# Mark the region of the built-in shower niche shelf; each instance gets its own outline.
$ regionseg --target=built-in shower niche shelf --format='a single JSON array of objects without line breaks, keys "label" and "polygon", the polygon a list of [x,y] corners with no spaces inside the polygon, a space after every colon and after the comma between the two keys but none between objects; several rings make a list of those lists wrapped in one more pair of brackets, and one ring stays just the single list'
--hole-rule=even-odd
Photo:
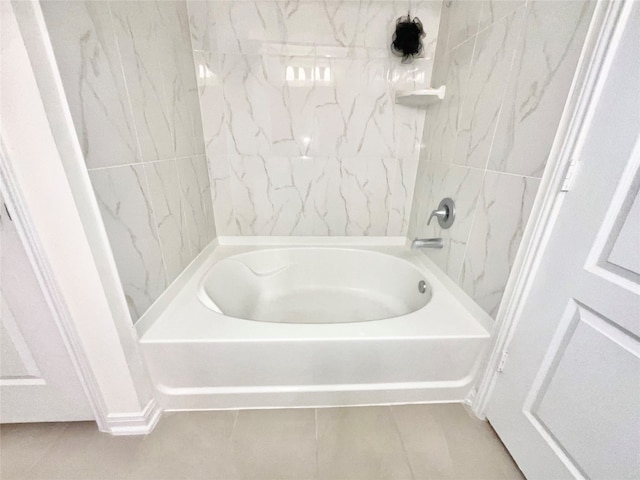
[{"label": "built-in shower niche shelf", "polygon": [[432,88],[409,90],[397,90],[395,99],[396,103],[407,106],[418,107],[426,107],[431,104],[436,103],[444,99],[446,87],[442,86],[438,88]]}]

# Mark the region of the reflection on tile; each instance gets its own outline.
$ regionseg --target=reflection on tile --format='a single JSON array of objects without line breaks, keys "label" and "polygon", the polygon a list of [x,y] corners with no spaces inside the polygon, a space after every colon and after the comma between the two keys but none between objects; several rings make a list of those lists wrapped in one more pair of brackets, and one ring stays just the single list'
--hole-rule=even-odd
[{"label": "reflection on tile", "polygon": [[141,162],[134,126],[111,22],[109,6],[106,2],[42,2],[42,8],[77,134],[88,168],[92,168]]},{"label": "reflection on tile", "polygon": [[[214,180],[214,208],[218,230],[224,234],[277,235],[404,235],[407,230],[424,117],[423,110],[394,105],[395,89],[429,86],[442,3],[438,1],[322,2],[240,1],[198,2],[189,7],[207,155]],[[427,32],[424,57],[405,65],[389,53],[389,40],[397,18],[409,10],[421,19]],[[376,211],[371,219],[368,211]]]},{"label": "reflection on tile", "polygon": [[535,1],[528,8],[524,36],[518,48],[500,117],[498,127],[489,162],[490,169],[530,176],[541,177],[545,166],[570,87],[594,6],[593,2],[568,1],[564,2],[545,2]]},{"label": "reflection on tile", "polygon": [[144,168],[149,186],[150,197],[166,268],[167,279],[169,283],[175,279],[195,256],[191,248],[188,231],[185,222],[186,218],[183,209],[183,204],[178,173],[175,160],[168,160],[159,162],[145,163]]},{"label": "reflection on tile", "polygon": [[316,462],[315,413],[313,409],[283,409],[279,410],[245,410],[239,412],[231,443],[231,458],[240,478],[247,479],[311,479],[316,477]]},{"label": "reflection on tile", "polygon": [[487,172],[485,178],[467,249],[460,281],[462,288],[483,308],[495,318],[514,259],[520,243],[539,183],[537,179]]},{"label": "reflection on tile", "polygon": [[345,478],[356,480],[392,479],[396,480],[413,478],[403,447],[403,443],[390,411],[389,407],[369,407],[365,408],[317,409],[318,479],[332,479]]},{"label": "reflection on tile", "polygon": [[90,177],[110,242],[131,315],[134,321],[149,307],[166,287],[166,281],[161,251],[152,210],[150,194],[145,177],[142,165],[94,170],[90,171]]}]

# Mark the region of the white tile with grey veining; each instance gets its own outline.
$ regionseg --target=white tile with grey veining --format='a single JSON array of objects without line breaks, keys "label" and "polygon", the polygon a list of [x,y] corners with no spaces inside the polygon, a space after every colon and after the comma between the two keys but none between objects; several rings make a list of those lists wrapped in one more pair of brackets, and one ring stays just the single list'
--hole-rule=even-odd
[{"label": "white tile with grey veining", "polygon": [[[198,104],[197,98],[198,94],[194,70],[187,10],[185,2],[169,1],[164,0],[157,3],[156,48],[158,52],[158,60],[161,66],[163,85],[175,156],[180,157],[192,156],[196,154],[195,138],[193,129],[195,125],[195,116],[199,117]],[[200,145],[198,150],[202,153],[203,145]]]},{"label": "white tile with grey veining", "polygon": [[537,177],[542,175],[570,87],[594,6],[594,2],[570,1],[536,1],[528,5],[524,37],[518,48],[507,89],[489,162],[489,169]]},{"label": "white tile with grey veining", "polygon": [[215,238],[216,234],[212,202],[209,171],[205,155],[192,157],[176,159],[182,194],[182,203],[192,251],[199,253]]},{"label": "white tile with grey veining", "polygon": [[235,212],[233,202],[232,190],[229,165],[229,161],[226,155],[219,155],[214,152],[209,152],[207,158],[211,179],[212,205],[213,208],[216,231],[218,235],[239,235],[241,234]]},{"label": "white tile with grey veining", "polygon": [[270,121],[270,132],[271,154],[277,156],[308,156],[317,150],[316,119],[315,115],[317,102],[316,84],[331,83],[329,62],[311,57],[300,57],[278,56],[269,55],[261,57],[265,69],[266,83],[263,94],[264,100],[268,105]]},{"label": "white tile with grey veining", "polygon": [[215,10],[216,2],[204,0],[190,0],[186,2],[188,11],[192,46],[195,51],[217,52],[217,37],[216,39],[217,28],[216,24],[217,18]]},{"label": "white tile with grey veining", "polygon": [[158,37],[168,32],[160,30],[161,22],[157,2],[143,2],[123,1],[110,3],[111,7],[115,31],[134,117],[143,160],[150,161],[175,157],[175,153],[171,114],[166,101],[163,80],[163,70],[157,48]]},{"label": "white tile with grey veining", "polygon": [[233,205],[241,233],[251,235],[327,235],[336,229],[336,215],[331,210],[332,195],[328,194],[328,189],[334,188],[336,184],[332,179],[331,172],[326,170],[327,160],[305,157],[254,157],[230,157],[230,163]]},{"label": "white tile with grey veining", "polygon": [[227,141],[230,135],[225,117],[225,104],[223,92],[220,58],[218,54],[208,52],[194,51],[194,61],[198,83],[199,99],[199,109],[202,119],[202,128],[206,152],[222,155],[227,153]]},{"label": "white tile with grey veining", "polygon": [[305,48],[312,47],[317,20],[321,7],[318,3],[239,0],[241,1],[220,1],[213,4],[215,18],[218,52],[228,54],[257,54],[267,50],[279,50],[288,46]]},{"label": "white tile with grey veining", "polygon": [[221,55],[221,72],[222,84],[225,106],[225,119],[227,138],[227,149],[230,154],[248,155],[265,154],[270,153],[271,122],[269,111],[269,105],[264,95],[267,84],[262,56],[252,55]]},{"label": "white tile with grey veining", "polygon": [[77,134],[88,168],[92,168],[135,163],[141,161],[134,124],[121,67],[108,3],[104,2],[42,2],[43,15],[48,29]]},{"label": "white tile with grey veining", "polygon": [[476,37],[474,56],[467,85],[462,95],[463,97],[453,162],[478,168],[485,168],[490,150],[509,72],[511,67],[518,39],[521,34],[525,10],[522,8],[495,23]]},{"label": "white tile with grey veining", "polygon": [[397,185],[394,177],[397,173],[396,160],[392,158],[376,157],[353,157],[340,159],[340,196],[345,205],[347,217],[346,235],[386,236],[389,219],[389,214],[391,207],[391,189]]},{"label": "white tile with grey veining", "polygon": [[487,172],[481,192],[459,283],[466,292],[486,311],[495,318],[533,203],[539,184],[539,180],[494,172]]},{"label": "white tile with grey veining", "polygon": [[150,198],[164,260],[168,283],[172,282],[185,268],[198,252],[191,248],[188,229],[185,221],[179,177],[175,159],[144,163],[144,169],[149,187]]},{"label": "white tile with grey veining", "polygon": [[[424,252],[451,278],[457,282],[463,264],[464,254],[482,186],[484,171],[450,164],[429,163],[426,168],[427,172],[426,183],[432,187],[423,199],[424,207],[420,212],[417,221],[417,236],[421,238],[443,237],[444,249],[425,249]],[[436,210],[441,200],[447,197],[452,198],[455,203],[455,219],[453,225],[448,229],[441,228],[434,217],[428,226],[427,224],[431,211]]]},{"label": "white tile with grey veining", "polygon": [[377,59],[331,59],[331,74],[334,80],[331,84],[317,84],[316,89],[318,93],[318,105],[316,109],[316,120],[318,124],[318,135],[316,146],[318,155],[365,156],[391,156],[395,154],[397,141],[395,134],[393,97],[387,83],[388,61]]},{"label": "white tile with grey veining", "polygon": [[474,47],[474,43],[471,39],[451,51],[448,57],[449,65],[445,82],[447,88],[445,97],[438,107],[438,115],[435,121],[435,128],[432,135],[434,141],[430,149],[430,158],[437,162],[450,162],[453,156],[460,120],[462,100],[467,84]]},{"label": "white tile with grey veining", "polygon": [[134,321],[154,302],[167,285],[164,269],[162,255],[152,211],[151,198],[142,165],[135,165],[93,170],[89,173],[112,249],[131,315]]},{"label": "white tile with grey veining", "polygon": [[449,27],[450,28],[447,48],[451,50],[475,35],[478,31],[478,28],[483,2],[475,0],[454,0],[452,6],[451,17]]},{"label": "white tile with grey veining", "polygon": [[478,28],[480,31],[492,24],[511,14],[516,10],[526,4],[526,0],[484,0],[482,3]]}]

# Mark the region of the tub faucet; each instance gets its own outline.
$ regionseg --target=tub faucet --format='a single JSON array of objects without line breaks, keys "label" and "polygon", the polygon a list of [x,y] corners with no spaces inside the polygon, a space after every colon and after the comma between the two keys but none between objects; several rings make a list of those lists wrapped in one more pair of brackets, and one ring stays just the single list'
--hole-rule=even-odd
[{"label": "tub faucet", "polygon": [[443,248],[443,242],[442,238],[429,238],[423,239],[415,238],[412,242],[411,247],[412,249],[425,248],[434,248],[439,249]]}]

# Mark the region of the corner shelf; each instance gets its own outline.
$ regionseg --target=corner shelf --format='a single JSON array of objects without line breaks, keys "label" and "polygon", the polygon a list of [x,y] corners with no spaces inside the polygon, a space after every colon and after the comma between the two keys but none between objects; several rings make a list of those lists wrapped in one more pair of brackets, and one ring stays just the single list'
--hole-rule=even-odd
[{"label": "corner shelf", "polygon": [[436,103],[444,99],[446,87],[442,86],[436,89],[434,88],[411,90],[400,90],[396,92],[395,101],[399,104],[414,107],[425,107],[431,104]]}]

